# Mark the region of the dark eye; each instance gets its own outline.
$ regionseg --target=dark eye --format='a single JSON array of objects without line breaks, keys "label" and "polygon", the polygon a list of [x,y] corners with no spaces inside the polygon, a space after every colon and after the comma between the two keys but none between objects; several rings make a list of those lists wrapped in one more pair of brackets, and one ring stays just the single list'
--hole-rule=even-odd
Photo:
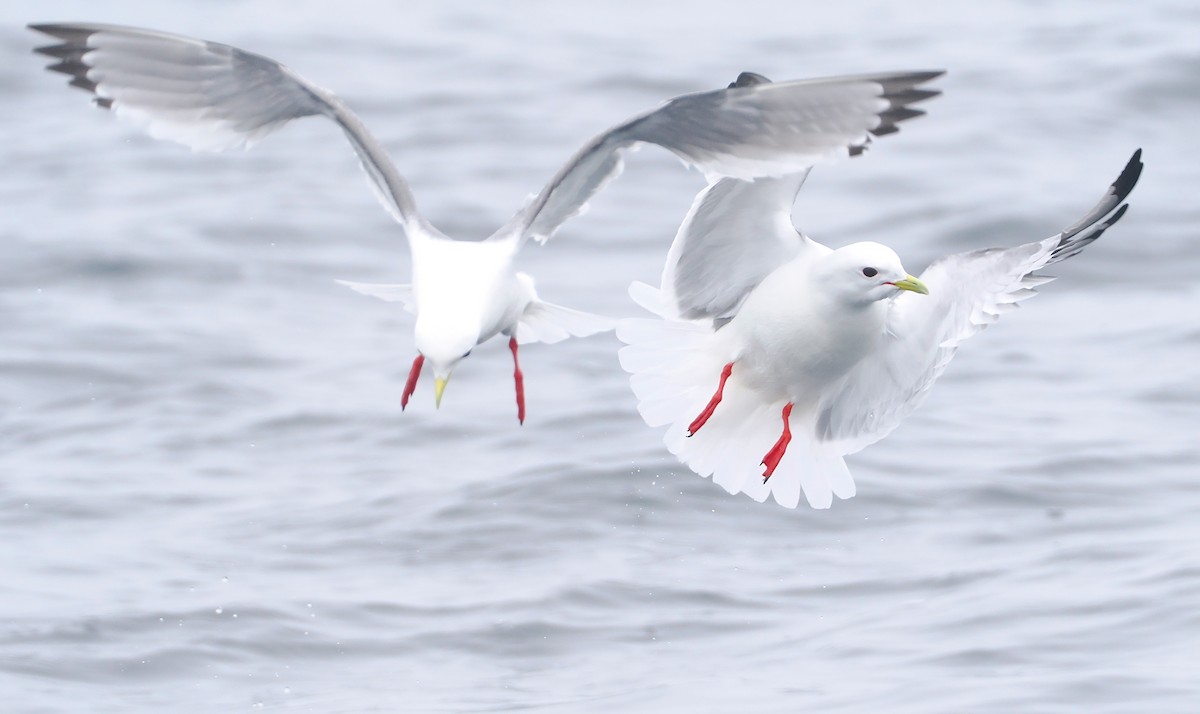
[{"label": "dark eye", "polygon": [[878,272],[875,268],[871,267],[867,267],[862,269],[862,274],[867,277],[872,277],[876,276]]}]

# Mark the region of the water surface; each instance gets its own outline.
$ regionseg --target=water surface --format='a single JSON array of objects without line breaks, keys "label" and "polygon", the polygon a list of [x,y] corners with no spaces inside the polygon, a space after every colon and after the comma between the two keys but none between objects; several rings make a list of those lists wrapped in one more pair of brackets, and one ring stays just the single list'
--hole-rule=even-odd
[{"label": "water surface", "polygon": [[[0,8],[0,160],[0,325],[0,690],[6,711],[467,711],[1196,712],[1198,693],[1200,334],[1194,127],[1200,104],[1200,11],[1188,2],[928,4],[845,2],[821,12],[797,3],[697,3],[688,11],[645,3],[438,3],[192,2],[166,4],[58,2]],[[724,85],[744,69],[781,79],[896,68],[948,68],[930,112],[858,159],[815,171],[794,212],[805,232],[834,245],[872,239],[894,246],[912,270],[945,253],[1051,236],[1089,208],[1139,145],[1147,168],[1123,223],[1057,271],[1063,279],[965,347],[924,406],[891,437],[850,460],[860,495],[827,511],[790,511],[730,495],[679,466],[637,416],[611,335],[525,350],[529,420],[518,427],[504,345],[484,345],[458,371],[438,412],[426,387],[403,414],[398,396],[413,351],[409,318],[397,307],[351,293],[332,281],[407,282],[408,260],[399,231],[375,202],[337,129],[318,121],[297,123],[245,154],[201,155],[143,138],[40,69],[25,22],[86,19],[143,25],[229,42],[276,58],[344,97],[388,147],[431,221],[455,236],[487,236],[589,136],[674,94]],[[645,149],[584,216],[522,259],[547,299],[614,316],[638,314],[624,292],[631,279],[655,281],[674,230],[703,181],[663,152]]]}]

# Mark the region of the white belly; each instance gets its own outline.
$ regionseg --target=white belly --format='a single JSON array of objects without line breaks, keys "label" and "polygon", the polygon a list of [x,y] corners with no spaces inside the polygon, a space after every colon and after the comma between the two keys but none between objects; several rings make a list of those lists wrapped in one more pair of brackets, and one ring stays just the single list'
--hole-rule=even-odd
[{"label": "white belly", "polygon": [[478,331],[478,342],[483,342],[499,333],[513,328],[531,298],[530,290],[518,277],[510,261],[511,248],[499,243],[474,243],[441,240],[429,242],[414,252],[414,293],[417,305],[417,337],[427,330],[439,333],[449,331]]},{"label": "white belly", "polygon": [[795,284],[773,285],[769,283],[774,274],[748,297],[740,312],[723,330],[730,330],[729,342],[737,346],[735,370],[746,385],[761,392],[765,397],[803,403],[816,400],[847,373],[883,339],[887,307],[884,301],[853,308],[818,295]]}]

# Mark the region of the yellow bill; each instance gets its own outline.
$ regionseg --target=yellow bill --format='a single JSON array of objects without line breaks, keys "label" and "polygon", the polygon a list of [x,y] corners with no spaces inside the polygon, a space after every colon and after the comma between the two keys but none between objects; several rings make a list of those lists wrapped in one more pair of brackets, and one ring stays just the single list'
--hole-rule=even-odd
[{"label": "yellow bill", "polygon": [[923,295],[928,295],[929,291],[926,285],[919,279],[911,275],[907,275],[904,279],[890,283],[899,289],[911,291]]},{"label": "yellow bill", "polygon": [[437,377],[435,380],[435,407],[440,409],[440,405],[445,388],[448,381],[448,377],[446,378]]}]

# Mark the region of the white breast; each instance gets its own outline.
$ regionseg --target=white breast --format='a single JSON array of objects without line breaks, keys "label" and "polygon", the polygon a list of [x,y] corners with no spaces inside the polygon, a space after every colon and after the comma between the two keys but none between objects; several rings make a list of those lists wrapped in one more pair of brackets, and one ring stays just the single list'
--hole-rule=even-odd
[{"label": "white breast", "polygon": [[883,339],[887,302],[875,302],[860,306],[850,306],[817,287],[811,278],[809,266],[797,262],[784,265],[769,276],[750,294],[739,313],[722,331],[730,330],[729,340],[737,346],[737,371],[747,384],[772,399],[783,398],[796,402],[814,400],[843,376]]}]

